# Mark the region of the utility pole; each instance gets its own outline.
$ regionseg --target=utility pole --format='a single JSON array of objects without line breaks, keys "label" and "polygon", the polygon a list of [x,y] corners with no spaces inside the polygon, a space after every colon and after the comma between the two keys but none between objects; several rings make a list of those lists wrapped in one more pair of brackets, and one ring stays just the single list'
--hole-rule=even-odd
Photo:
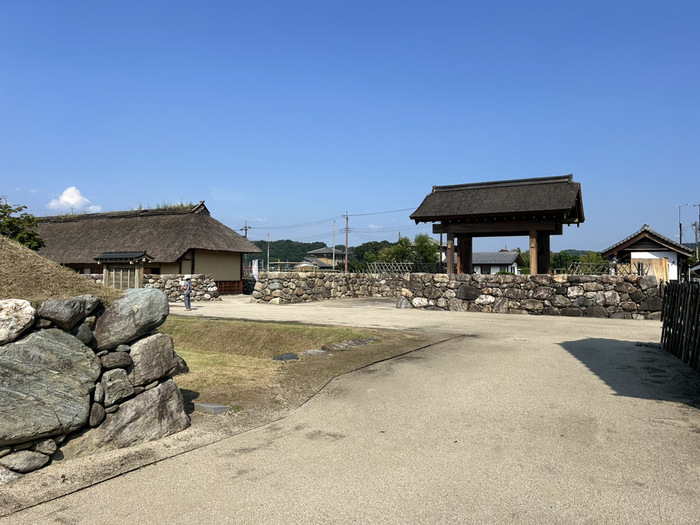
[{"label": "utility pole", "polygon": [[695,244],[696,260],[700,258],[700,252],[698,244],[699,239],[700,235],[700,204],[694,204],[694,206],[698,207],[698,221],[694,223],[695,227]]},{"label": "utility pole", "polygon": [[335,232],[336,222],[334,218],[333,223],[333,239],[332,254],[333,270],[335,270],[336,262],[336,249]]},{"label": "utility pole", "polygon": [[345,215],[342,216],[346,219],[346,226],[345,231],[346,235],[345,248],[345,274],[349,273],[348,272],[348,254],[349,232],[349,216],[347,210]]},{"label": "utility pole", "polygon": [[267,238],[267,272],[269,276],[269,271],[270,251],[270,235],[268,231]]},{"label": "utility pole", "polygon": [[685,204],[681,204],[673,205],[678,207],[679,225],[679,244],[683,244],[683,231],[681,219],[681,206],[685,206],[689,205],[686,202]]},{"label": "utility pole", "polygon": [[[247,255],[247,253],[243,253],[243,267],[246,271],[248,267]],[[245,226],[239,231],[244,231],[244,236],[247,240],[247,233],[250,228],[247,223],[246,219],[245,224]],[[244,273],[242,270],[241,274],[243,275]]]},{"label": "utility pole", "polygon": [[247,219],[245,222],[245,226],[239,231],[244,231],[244,235],[247,240],[247,233],[250,228],[251,230],[251,228],[247,223]]}]

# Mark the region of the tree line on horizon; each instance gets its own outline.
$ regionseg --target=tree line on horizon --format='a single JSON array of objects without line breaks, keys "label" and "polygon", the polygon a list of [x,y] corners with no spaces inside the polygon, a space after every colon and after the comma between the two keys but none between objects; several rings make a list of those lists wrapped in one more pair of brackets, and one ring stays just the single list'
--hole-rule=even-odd
[{"label": "tree line on horizon", "polygon": [[[366,271],[368,263],[383,262],[413,262],[415,267],[428,271],[437,265],[440,259],[437,244],[426,234],[418,234],[412,242],[408,237],[402,237],[398,242],[382,241],[370,241],[348,248],[348,270],[354,272]],[[311,251],[326,247],[324,242],[311,242],[307,243],[289,240],[267,241],[251,241],[263,252],[258,256],[249,256],[250,260],[260,257],[263,268],[267,263],[267,252],[269,247],[270,263],[280,262],[301,262]],[[608,262],[598,252],[573,249],[566,249],[559,252],[551,252],[550,267],[554,269],[568,269],[573,263],[598,264]],[[509,251],[519,252],[524,262],[523,273],[529,273],[529,250],[522,251],[519,247]],[[344,271],[344,255],[337,259],[336,269]],[[345,254],[345,245],[336,245],[336,250]]]}]

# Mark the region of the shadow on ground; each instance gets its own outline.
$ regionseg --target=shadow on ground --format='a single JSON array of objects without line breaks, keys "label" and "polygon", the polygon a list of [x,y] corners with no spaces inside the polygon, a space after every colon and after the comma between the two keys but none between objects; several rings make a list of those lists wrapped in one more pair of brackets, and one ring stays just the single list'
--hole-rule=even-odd
[{"label": "shadow on ground", "polygon": [[193,413],[195,409],[194,400],[198,398],[200,394],[196,391],[184,389],[180,389],[183,396],[185,412],[189,415]]},{"label": "shadow on ground", "polygon": [[640,343],[607,339],[590,338],[564,342],[560,345],[615,391],[617,395],[653,400],[677,402],[700,408],[700,374],[669,353],[663,350],[660,344]]}]

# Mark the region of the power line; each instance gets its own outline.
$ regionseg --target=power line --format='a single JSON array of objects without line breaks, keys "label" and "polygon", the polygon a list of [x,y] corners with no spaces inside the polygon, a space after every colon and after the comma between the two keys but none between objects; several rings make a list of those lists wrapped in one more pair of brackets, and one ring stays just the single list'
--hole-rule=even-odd
[{"label": "power line", "polygon": [[351,214],[348,216],[353,217],[368,216],[395,213],[406,211],[414,210],[415,208],[411,207],[413,208],[408,208],[396,210],[387,211],[371,213],[357,214]]},{"label": "power line", "polygon": [[299,228],[306,227],[332,221],[342,216],[337,216],[326,219],[321,219],[305,223],[287,225],[279,226],[269,226],[265,225],[261,226],[250,226],[249,229],[260,229],[269,230],[280,229]]},{"label": "power line", "polygon": [[348,213],[324,219],[315,220],[305,223],[287,225],[273,226],[249,226],[248,229],[256,229],[271,230],[306,227],[326,222],[331,222],[338,219],[345,218],[346,216],[351,217],[356,217],[377,215],[390,214],[413,210],[416,208],[412,207],[402,209],[358,214],[350,214]]}]

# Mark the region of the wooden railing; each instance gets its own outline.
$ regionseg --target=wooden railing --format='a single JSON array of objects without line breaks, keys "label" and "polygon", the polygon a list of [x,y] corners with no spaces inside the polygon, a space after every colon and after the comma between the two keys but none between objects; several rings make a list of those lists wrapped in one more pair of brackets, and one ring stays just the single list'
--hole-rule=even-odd
[{"label": "wooden railing", "polygon": [[652,273],[650,263],[639,261],[625,264],[609,262],[591,263],[587,263],[577,262],[571,263],[567,269],[567,273],[571,275],[610,275],[625,276],[636,275],[643,276]]},{"label": "wooden railing", "polygon": [[696,370],[700,370],[700,283],[694,282],[681,282],[671,281],[665,285],[663,296],[662,317],[663,328],[661,341],[663,348],[691,366]]}]

